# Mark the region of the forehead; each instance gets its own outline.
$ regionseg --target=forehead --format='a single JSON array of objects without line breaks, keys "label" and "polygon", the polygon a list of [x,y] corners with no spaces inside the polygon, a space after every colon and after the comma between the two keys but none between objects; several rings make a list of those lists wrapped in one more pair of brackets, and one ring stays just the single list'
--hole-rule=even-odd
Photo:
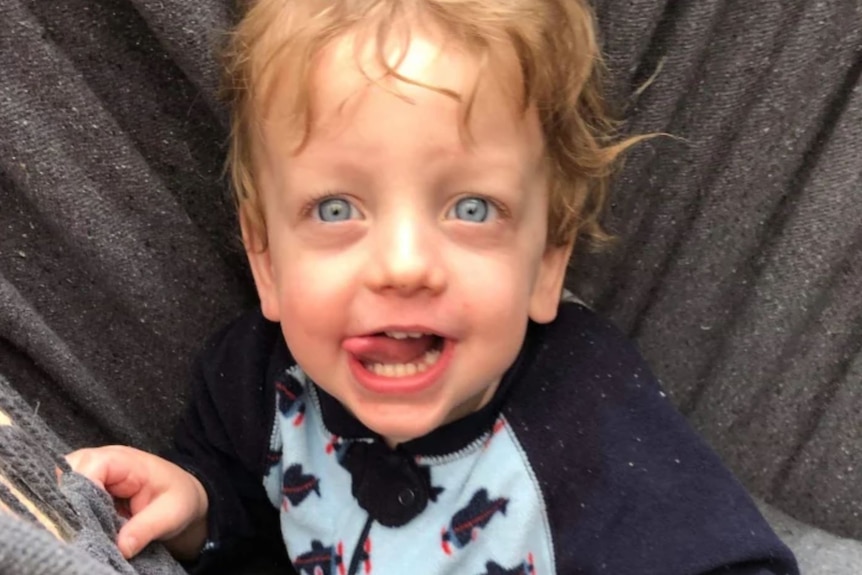
[{"label": "forehead", "polygon": [[[422,88],[447,97],[465,106],[472,98],[509,90],[515,84],[504,80],[506,73],[512,74],[511,66],[490,67],[481,61],[477,51],[448,37],[440,28],[426,25],[422,27],[415,26],[399,35],[391,35],[383,39],[369,38],[358,32],[345,34],[328,43],[321,51],[313,64],[309,80],[315,100],[323,106],[343,104],[353,96],[360,95],[369,85],[384,89],[408,102],[413,101]],[[514,110],[516,98],[514,91],[499,100]]]},{"label": "forehead", "polygon": [[[420,114],[420,119],[435,126],[441,140],[450,140],[451,147],[467,150],[500,142],[511,148],[514,142],[531,156],[541,156],[544,148],[541,129],[535,109],[523,106],[521,75],[517,57],[511,45],[502,43],[481,51],[456,40],[439,27],[423,24],[391,34],[383,40],[354,31],[344,33],[327,43],[315,56],[308,70],[302,138],[313,147],[315,142],[349,134],[372,141],[372,132],[384,121],[390,129],[401,120],[408,124],[417,119],[417,114],[401,114],[405,106]],[[292,82],[289,74],[280,74],[265,114],[267,122],[279,124],[282,133],[290,128],[284,123],[297,120],[296,98],[289,95],[304,88]],[[403,125],[404,130],[412,130],[417,126]]]}]

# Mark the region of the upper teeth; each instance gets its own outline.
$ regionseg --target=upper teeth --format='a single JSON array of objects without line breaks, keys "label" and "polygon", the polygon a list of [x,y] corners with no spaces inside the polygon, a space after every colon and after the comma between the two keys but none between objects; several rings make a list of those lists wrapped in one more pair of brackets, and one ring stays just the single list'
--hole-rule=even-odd
[{"label": "upper teeth", "polygon": [[412,332],[390,331],[386,331],[385,334],[388,337],[396,339],[419,338],[423,337],[425,334],[421,332]]}]

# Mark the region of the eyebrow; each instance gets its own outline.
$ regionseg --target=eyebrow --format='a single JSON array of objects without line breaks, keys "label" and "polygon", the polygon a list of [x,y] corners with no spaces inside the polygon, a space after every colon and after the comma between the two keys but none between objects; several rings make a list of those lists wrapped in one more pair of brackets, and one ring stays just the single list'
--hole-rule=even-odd
[{"label": "eyebrow", "polygon": [[[431,154],[424,164],[429,171],[433,171],[449,180],[485,177],[490,173],[493,180],[523,182],[533,170],[542,168],[540,162],[529,162],[525,165],[510,154],[487,154],[466,156],[441,150],[439,154]],[[323,163],[328,171],[342,177],[361,182],[372,180],[377,172],[372,162],[367,161],[368,155],[373,155],[374,151],[352,152],[343,155],[339,153],[320,155],[313,160]]]}]

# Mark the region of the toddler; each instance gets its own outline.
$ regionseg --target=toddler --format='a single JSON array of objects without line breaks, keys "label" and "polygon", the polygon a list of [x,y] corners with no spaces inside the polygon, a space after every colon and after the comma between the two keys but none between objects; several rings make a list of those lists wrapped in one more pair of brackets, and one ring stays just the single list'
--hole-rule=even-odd
[{"label": "toddler", "polygon": [[600,60],[591,10],[583,0],[257,0],[250,2],[229,43],[226,86],[232,109],[230,164],[244,243],[261,304],[210,340],[196,365],[192,400],[167,459],[121,446],[82,450],[68,456],[73,467],[128,503],[131,517],[117,541],[126,557],[158,538],[177,556],[217,571],[244,546],[281,550],[300,574],[707,574],[796,574],[794,559],[766,525],[746,493],[671,405],[634,348],[616,330],[581,304],[561,301],[565,272],[575,242],[605,239],[597,220],[605,201],[606,179],[615,159],[632,141],[614,142],[599,85]]}]

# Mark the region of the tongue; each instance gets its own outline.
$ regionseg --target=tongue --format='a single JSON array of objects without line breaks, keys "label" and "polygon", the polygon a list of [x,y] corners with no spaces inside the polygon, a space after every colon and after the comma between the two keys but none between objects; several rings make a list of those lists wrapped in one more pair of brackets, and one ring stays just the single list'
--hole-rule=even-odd
[{"label": "tongue", "polygon": [[343,349],[354,355],[364,363],[401,364],[414,362],[422,357],[434,344],[435,337],[429,335],[417,338],[396,339],[381,335],[348,338],[343,341]]}]

